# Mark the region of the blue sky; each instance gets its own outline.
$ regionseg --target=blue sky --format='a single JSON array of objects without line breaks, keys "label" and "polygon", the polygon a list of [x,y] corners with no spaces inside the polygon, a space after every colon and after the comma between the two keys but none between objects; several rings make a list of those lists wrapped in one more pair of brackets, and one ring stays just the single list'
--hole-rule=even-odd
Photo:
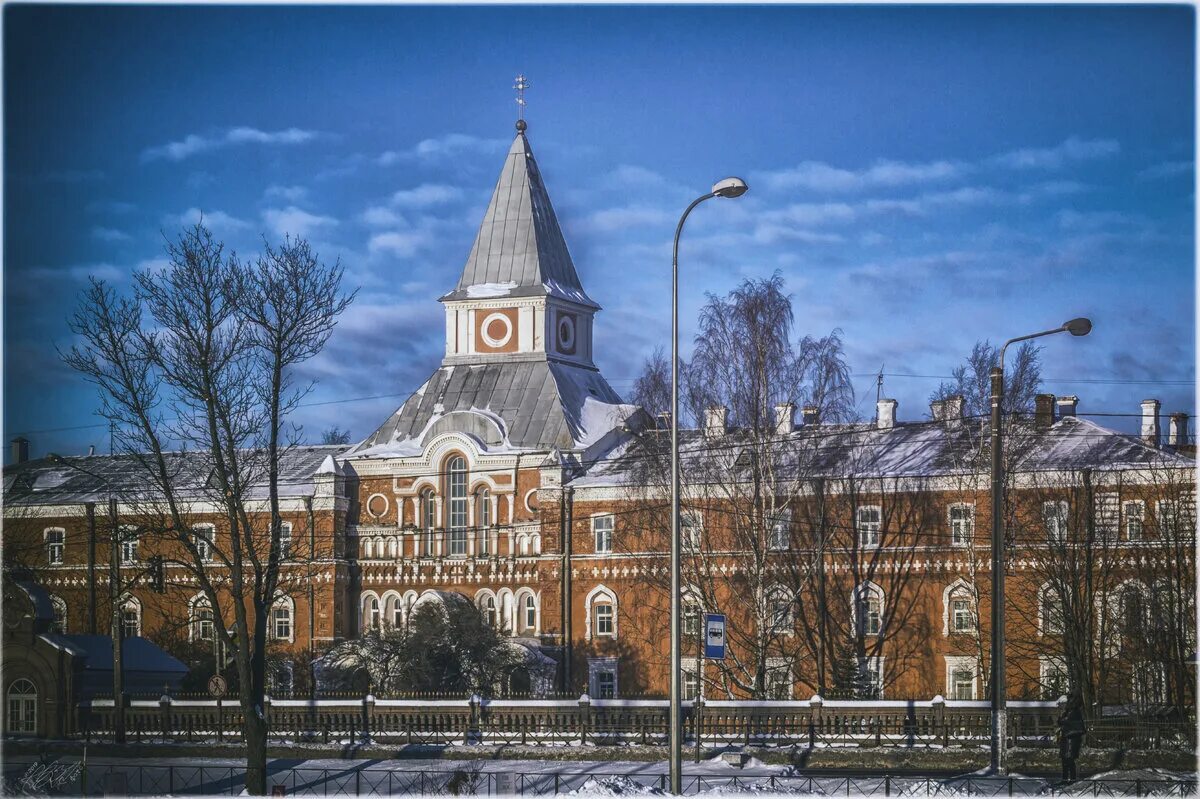
[{"label": "blue sky", "polygon": [[[753,188],[742,200],[709,202],[692,216],[681,255],[685,338],[706,292],[725,293],[742,278],[782,271],[794,300],[799,335],[842,329],[865,416],[872,413],[875,372],[945,376],[979,338],[998,341],[1088,314],[1097,326],[1088,339],[1050,338],[1043,352],[1048,391],[1081,395],[1080,412],[1136,413],[1142,397],[1161,397],[1165,412],[1194,409],[1194,11],[1188,7],[365,7],[7,7],[4,11],[4,426],[7,439],[25,431],[36,455],[107,447],[103,428],[34,432],[96,423],[94,390],[58,362],[54,347],[71,344],[65,320],[89,273],[127,289],[132,271],[161,259],[163,238],[200,215],[241,255],[286,232],[307,236],[326,259],[340,258],[360,295],[323,355],[306,367],[317,403],[412,391],[437,367],[444,331],[438,297],[456,282],[514,130],[513,76],[527,73],[529,136],[585,286],[604,307],[596,326],[597,361],[618,392],[628,393],[642,357],[668,338],[670,240],[680,211],[720,176],[742,174]],[[295,417],[313,439],[331,423],[365,437],[399,404],[399,397],[308,406]],[[924,418],[933,377],[887,377],[884,392],[900,400],[900,419]]]}]

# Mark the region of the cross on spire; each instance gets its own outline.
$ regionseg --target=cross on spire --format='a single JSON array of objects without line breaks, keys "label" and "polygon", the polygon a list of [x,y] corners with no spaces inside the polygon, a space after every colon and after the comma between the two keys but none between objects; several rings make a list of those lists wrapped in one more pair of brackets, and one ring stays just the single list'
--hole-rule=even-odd
[{"label": "cross on spire", "polygon": [[523,117],[523,110],[527,103],[524,96],[525,90],[529,88],[530,84],[527,78],[523,74],[519,74],[516,78],[513,88],[517,91],[516,101],[518,108],[518,116],[517,127],[518,131],[524,131],[526,127]]}]

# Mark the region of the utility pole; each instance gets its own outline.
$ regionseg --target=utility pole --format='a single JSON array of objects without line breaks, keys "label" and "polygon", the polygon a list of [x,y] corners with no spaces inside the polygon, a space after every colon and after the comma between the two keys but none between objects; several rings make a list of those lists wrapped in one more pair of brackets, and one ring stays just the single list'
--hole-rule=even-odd
[{"label": "utility pole", "polygon": [[1005,647],[1004,611],[1005,597],[1005,572],[1003,514],[1004,503],[1001,422],[1004,377],[1002,368],[998,366],[991,370],[990,445],[991,449],[992,551],[992,629],[991,652],[992,734],[991,767],[995,773],[1002,773],[1005,762],[1006,728]]}]

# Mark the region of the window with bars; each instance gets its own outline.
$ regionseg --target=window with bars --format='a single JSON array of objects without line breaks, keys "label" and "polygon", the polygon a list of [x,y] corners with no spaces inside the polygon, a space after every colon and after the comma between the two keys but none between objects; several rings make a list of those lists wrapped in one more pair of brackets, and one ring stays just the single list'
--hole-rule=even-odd
[{"label": "window with bars", "polygon": [[881,508],[877,506],[866,506],[856,509],[856,528],[859,545],[864,548],[874,548],[880,545],[882,520]]},{"label": "window with bars", "polygon": [[950,507],[949,512],[949,517],[951,533],[951,545],[955,547],[969,547],[972,543],[974,532],[974,506],[969,504],[957,504]]},{"label": "window with bars", "polygon": [[594,552],[602,554],[612,553],[615,519],[613,515],[608,515],[596,516],[592,518],[592,527],[594,538]]}]

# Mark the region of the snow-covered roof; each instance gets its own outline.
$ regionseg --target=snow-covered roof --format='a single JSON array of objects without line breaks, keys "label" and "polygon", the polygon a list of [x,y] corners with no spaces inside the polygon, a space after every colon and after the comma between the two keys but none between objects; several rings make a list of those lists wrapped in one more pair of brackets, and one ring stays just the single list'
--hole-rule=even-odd
[{"label": "snow-covered roof", "polygon": [[473,436],[487,451],[547,451],[553,448],[575,451],[587,450],[615,430],[620,430],[626,419],[638,410],[635,406],[625,404],[597,370],[554,361],[530,360],[442,366],[376,431],[348,453],[348,457],[387,458],[419,456],[425,443],[443,432],[459,432]]},{"label": "snow-covered roof", "polygon": [[[100,455],[64,457],[61,463],[44,458],[3,467],[5,504],[72,504],[106,501],[112,494],[122,501],[153,500],[159,497],[147,478],[147,466],[140,462],[140,456],[122,454],[113,456]],[[314,493],[316,476],[336,472],[335,459],[348,448],[343,445],[294,446],[283,452],[280,461],[279,491],[282,497],[310,496]],[[187,451],[166,453],[167,469],[186,498],[204,498],[211,492],[212,461],[206,451]],[[264,451],[246,450],[243,457],[246,473],[254,478],[249,498],[267,498],[265,472],[261,467]]]},{"label": "snow-covered roof", "polygon": [[442,297],[442,301],[501,297],[554,296],[591,307],[599,307],[583,290],[525,133],[521,132],[514,139],[456,289]]},{"label": "snow-covered roof", "polygon": [[[969,420],[899,423],[890,428],[878,429],[872,424],[811,424],[769,442],[777,462],[775,473],[778,478],[927,477],[977,473],[988,468],[982,445],[986,439],[985,421]],[[1195,460],[1077,417],[1064,417],[1045,430],[1036,429],[1026,420],[1018,420],[1008,432],[1009,454],[1016,459],[1009,468],[1025,472],[1134,469],[1141,468],[1193,468]],[[623,441],[569,484],[576,488],[634,484],[644,480],[646,465],[664,457],[669,439],[664,431]],[[701,430],[682,430],[680,447],[682,468],[696,480],[706,470],[736,470],[737,459],[744,455],[749,438],[744,431],[734,430],[719,438],[706,438]]]}]

